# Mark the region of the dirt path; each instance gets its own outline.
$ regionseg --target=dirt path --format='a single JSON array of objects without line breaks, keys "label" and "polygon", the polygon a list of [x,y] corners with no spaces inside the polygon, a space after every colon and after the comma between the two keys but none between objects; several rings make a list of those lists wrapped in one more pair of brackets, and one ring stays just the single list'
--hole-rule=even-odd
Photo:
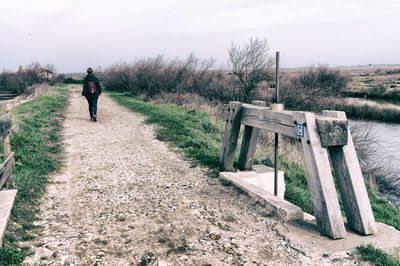
[{"label": "dirt path", "polygon": [[63,132],[65,147],[65,162],[62,172],[50,177],[51,182],[42,204],[41,221],[36,223],[44,228],[40,234],[30,245],[35,254],[25,260],[26,264],[44,264],[85,265],[89,264],[126,265],[132,264],[171,265],[290,264],[332,264],[331,258],[305,256],[280,237],[273,228],[280,222],[270,216],[265,209],[231,186],[225,187],[217,179],[206,176],[206,170],[199,167],[193,168],[178,155],[168,149],[166,143],[156,140],[151,126],[143,124],[143,117],[119,106],[108,97],[102,96],[99,101],[98,123],[89,122],[86,102],[80,98],[80,87],[73,87]]}]

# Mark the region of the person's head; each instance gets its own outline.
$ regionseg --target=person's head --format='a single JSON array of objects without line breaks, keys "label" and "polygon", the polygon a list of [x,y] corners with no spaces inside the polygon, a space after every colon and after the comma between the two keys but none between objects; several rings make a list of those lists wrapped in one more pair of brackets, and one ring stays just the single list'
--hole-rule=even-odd
[{"label": "person's head", "polygon": [[87,70],[88,75],[89,74],[93,74],[93,70],[90,66]]}]

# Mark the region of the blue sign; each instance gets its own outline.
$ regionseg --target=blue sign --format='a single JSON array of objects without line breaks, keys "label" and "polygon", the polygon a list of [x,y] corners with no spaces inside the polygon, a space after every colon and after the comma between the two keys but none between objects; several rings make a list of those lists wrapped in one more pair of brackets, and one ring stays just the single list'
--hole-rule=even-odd
[{"label": "blue sign", "polygon": [[304,128],[303,124],[297,124],[296,126],[297,136],[300,137],[304,137]]}]

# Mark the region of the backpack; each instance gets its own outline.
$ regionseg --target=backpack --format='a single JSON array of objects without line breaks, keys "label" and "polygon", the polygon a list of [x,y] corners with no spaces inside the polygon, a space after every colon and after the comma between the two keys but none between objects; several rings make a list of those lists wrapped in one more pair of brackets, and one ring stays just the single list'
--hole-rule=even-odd
[{"label": "backpack", "polygon": [[91,95],[92,94],[96,93],[96,86],[94,81],[88,81],[88,91]]}]

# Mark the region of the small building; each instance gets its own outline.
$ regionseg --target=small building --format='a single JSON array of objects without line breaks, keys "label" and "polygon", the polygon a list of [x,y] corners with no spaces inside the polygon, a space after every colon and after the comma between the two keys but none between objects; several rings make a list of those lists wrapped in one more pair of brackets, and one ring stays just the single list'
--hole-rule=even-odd
[{"label": "small building", "polygon": [[37,70],[38,76],[43,79],[50,80],[53,78],[54,72],[50,70],[43,68],[41,68]]}]

